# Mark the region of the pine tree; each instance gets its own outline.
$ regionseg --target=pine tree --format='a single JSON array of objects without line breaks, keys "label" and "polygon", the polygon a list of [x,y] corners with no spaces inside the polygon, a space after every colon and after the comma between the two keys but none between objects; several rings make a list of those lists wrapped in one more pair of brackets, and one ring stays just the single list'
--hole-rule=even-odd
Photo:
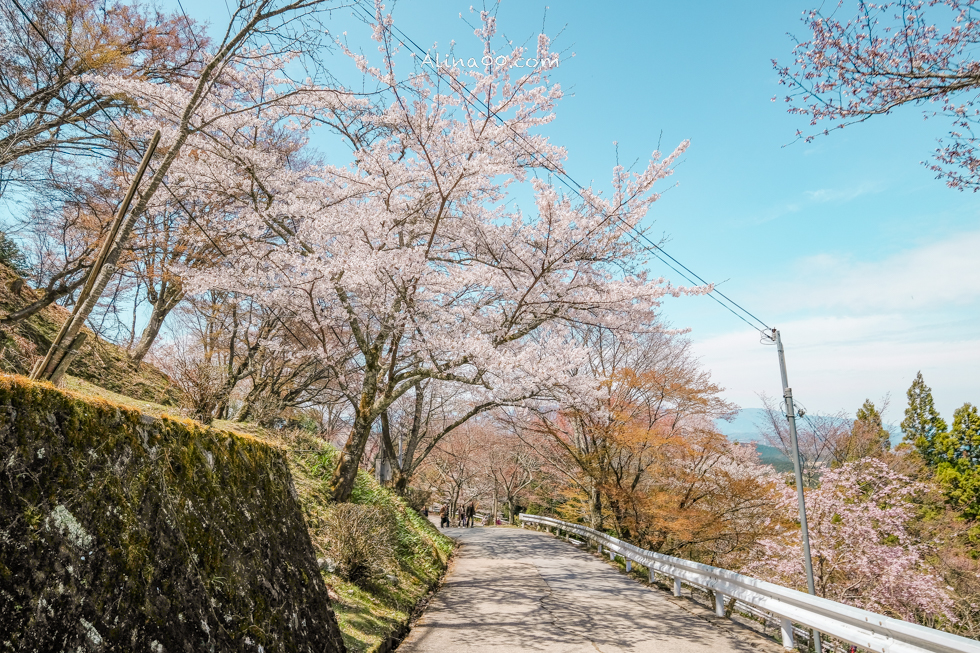
[{"label": "pine tree", "polygon": [[881,414],[870,399],[866,399],[862,407],[858,409],[852,430],[852,434],[868,442],[870,451],[886,451],[890,449],[890,432],[883,427]]},{"label": "pine tree", "polygon": [[904,433],[904,441],[913,444],[922,455],[930,466],[934,466],[940,461],[936,447],[936,439],[947,432],[947,425],[935,409],[931,390],[925,383],[920,370],[907,392],[908,406],[905,411],[905,419],[901,422],[901,427]]},{"label": "pine tree", "polygon": [[980,455],[980,418],[976,406],[967,403],[955,411],[950,432],[938,435],[935,444],[937,464],[935,477],[943,488],[949,502],[955,507],[963,511],[965,517],[976,520],[980,515]]},{"label": "pine tree", "polygon": [[9,237],[5,232],[0,231],[0,263],[9,267],[19,274],[24,274],[27,269],[25,258],[14,240]]},{"label": "pine tree", "polygon": [[980,417],[977,407],[969,403],[965,404],[954,412],[952,427],[948,437],[942,439],[942,446],[937,439],[937,449],[939,453],[949,460],[961,458],[970,461],[980,456]]}]

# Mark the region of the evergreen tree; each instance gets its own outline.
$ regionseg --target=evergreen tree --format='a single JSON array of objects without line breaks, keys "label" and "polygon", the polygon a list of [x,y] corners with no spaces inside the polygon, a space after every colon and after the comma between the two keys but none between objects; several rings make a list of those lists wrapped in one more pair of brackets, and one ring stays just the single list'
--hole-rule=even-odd
[{"label": "evergreen tree", "polygon": [[949,502],[955,507],[963,511],[966,517],[976,519],[980,514],[980,471],[977,466],[980,461],[980,416],[976,406],[967,403],[955,411],[951,431],[936,436],[935,445],[936,457],[939,462],[936,466],[936,478],[943,488]]},{"label": "evergreen tree", "polygon": [[19,274],[24,274],[27,270],[25,258],[15,242],[5,233],[0,230],[0,263],[9,267]]},{"label": "evergreen tree", "polygon": [[934,467],[939,461],[936,449],[936,439],[946,433],[947,425],[935,409],[931,390],[924,381],[920,370],[907,393],[908,401],[908,406],[905,411],[905,418],[901,423],[901,427],[904,433],[904,441],[913,444],[929,465]]},{"label": "evergreen tree", "polygon": [[866,399],[862,407],[857,410],[855,422],[852,427],[852,434],[862,440],[868,442],[870,453],[890,450],[890,432],[883,427],[881,414],[870,399]]}]

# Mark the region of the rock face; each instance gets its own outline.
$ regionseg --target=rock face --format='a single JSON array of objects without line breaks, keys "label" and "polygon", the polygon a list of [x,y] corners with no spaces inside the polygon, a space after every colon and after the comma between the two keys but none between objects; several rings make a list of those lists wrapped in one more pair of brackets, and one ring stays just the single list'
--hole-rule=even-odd
[{"label": "rock face", "polygon": [[344,647],[282,452],[248,437],[204,428],[190,421],[151,418],[104,403],[92,403],[22,379],[0,376],[0,651],[141,651],[152,653],[195,651],[344,651]]}]

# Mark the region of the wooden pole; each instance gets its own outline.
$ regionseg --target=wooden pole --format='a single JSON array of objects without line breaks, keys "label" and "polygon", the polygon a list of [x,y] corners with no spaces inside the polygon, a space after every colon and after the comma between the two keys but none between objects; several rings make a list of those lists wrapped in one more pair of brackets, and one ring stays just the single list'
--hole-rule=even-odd
[{"label": "wooden pole", "polygon": [[[30,378],[37,380],[50,380],[66,355],[72,348],[72,343],[94,304],[88,300],[107,260],[114,249],[122,244],[118,237],[127,212],[152,156],[159,142],[161,134],[158,129],[154,134],[131,184],[89,273],[84,286],[73,308],[72,315],[62,326],[43,360],[32,372]],[[87,314],[81,315],[84,310]]]},{"label": "wooden pole", "polygon": [[80,348],[85,342],[87,338],[87,334],[83,332],[76,336],[55,369],[50,378],[51,383],[58,386],[73,361],[80,352]]}]

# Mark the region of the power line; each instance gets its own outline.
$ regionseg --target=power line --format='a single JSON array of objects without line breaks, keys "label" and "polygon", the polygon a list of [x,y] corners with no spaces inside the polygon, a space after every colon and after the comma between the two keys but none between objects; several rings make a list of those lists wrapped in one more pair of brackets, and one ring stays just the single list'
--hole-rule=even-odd
[{"label": "power line", "polygon": [[[568,188],[599,213],[605,213],[583,194],[585,187],[560,168],[554,165],[522,134],[512,127],[484,101],[472,92],[467,92],[468,97],[460,92],[460,97],[471,106],[475,106],[471,100],[479,102],[482,107],[474,107],[505,126],[521,141],[526,145],[525,151],[535,160],[540,159],[547,170],[553,174]],[[620,229],[644,250],[650,253],[691,284],[709,285],[707,281],[667,252],[644,233],[614,213],[606,214],[601,224],[613,219]],[[768,324],[714,287],[708,295],[714,301],[744,322],[755,331],[760,329],[746,318],[750,318],[768,330]],[[161,180],[162,184],[193,223],[220,253],[224,254],[211,236],[198,222],[165,181]],[[17,0],[13,0],[16,7],[42,39],[53,55],[59,56],[52,44],[29,16]],[[80,88],[93,99],[99,109],[121,134],[125,134],[108,111],[84,83],[80,83]],[[392,30],[423,55],[427,52],[397,26],[391,25]],[[197,47],[201,47],[180,0],[178,6]],[[361,11],[362,15],[370,20],[375,19],[360,2],[356,0],[355,7]],[[440,77],[448,80],[452,86],[456,80],[443,74],[438,67],[430,63],[431,68]],[[136,149],[135,143],[126,135],[126,141]],[[464,85],[458,84],[459,91],[466,90]],[[69,47],[78,52],[72,44],[68,43]],[[724,303],[715,294],[729,303]],[[733,306],[742,313],[734,311]]]},{"label": "power line", "polygon": [[[87,88],[86,83],[79,81],[79,88],[93,100],[100,111],[104,114],[111,124],[126,140],[129,145],[138,153],[139,149],[134,141],[130,138],[125,133],[99,99]],[[193,224],[200,230],[216,249],[224,256],[224,253],[214,240],[198,222],[190,211],[186,208],[181,200],[162,178],[160,182],[185,213]],[[63,65],[65,62],[44,34],[25,11],[18,0],[12,0],[18,10],[39,35],[53,55],[61,60]],[[183,15],[188,22],[187,26],[199,49],[201,47],[196,36],[191,28],[186,14]],[[82,56],[71,42],[65,42],[77,55]],[[181,5],[182,14],[183,9]]]},{"label": "power line", "polygon": [[[200,43],[198,40],[197,36],[191,26],[191,22],[184,9],[181,0],[176,0],[181,13],[185,19],[185,24],[195,43],[199,50],[202,50]],[[226,10],[228,9],[226,3]]]},{"label": "power line", "polygon": [[[510,129],[512,133],[529,147],[532,159],[540,158],[544,163],[544,167],[557,177],[568,188],[599,213],[605,213],[593,204],[582,192],[585,188],[567,173],[555,166],[520,133],[511,126],[481,98],[469,91],[468,98],[461,92],[459,97],[473,107],[472,98],[483,107],[474,107]],[[618,216],[613,213],[605,216],[604,222],[612,219],[623,229],[624,233],[633,232],[631,236],[640,246],[677,273],[687,281],[695,285],[699,282],[705,286],[709,283],[663,249],[643,233]],[[753,330],[760,331],[759,327],[751,323],[747,317],[761,325],[766,330],[771,329],[765,322],[714,287],[708,295],[717,303],[744,322]],[[397,33],[401,40],[410,44],[421,54],[427,55],[426,50],[422,48],[409,36],[395,25],[391,25],[392,31]],[[438,66],[430,63],[430,67],[440,78],[447,79],[452,87],[456,80],[440,71]],[[362,15],[370,20],[376,18],[361,4],[361,0],[356,0],[354,6],[361,11]],[[457,88],[461,91],[468,90],[460,83]],[[731,305],[726,304],[713,295],[718,295]],[[648,246],[644,246],[636,239],[642,239]],[[741,314],[732,309],[733,305]]]}]

